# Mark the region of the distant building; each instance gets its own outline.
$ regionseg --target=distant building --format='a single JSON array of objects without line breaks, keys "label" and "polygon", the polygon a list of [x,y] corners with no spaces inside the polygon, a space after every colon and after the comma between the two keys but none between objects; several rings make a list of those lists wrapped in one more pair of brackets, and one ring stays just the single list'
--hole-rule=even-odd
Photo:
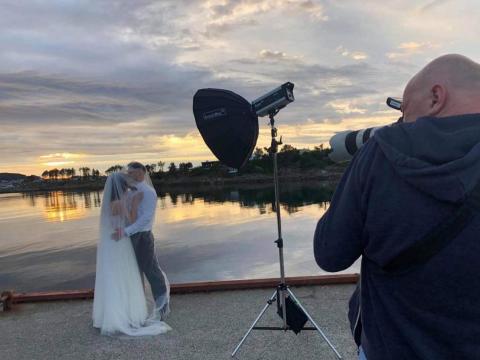
[{"label": "distant building", "polygon": [[206,161],[201,163],[201,168],[204,169],[208,169],[217,168],[221,166],[221,163],[218,161]]},{"label": "distant building", "polygon": [[238,173],[238,169],[226,166],[219,161],[206,161],[201,163],[201,168],[205,170],[216,169],[222,170],[226,171],[229,175],[234,175]]},{"label": "distant building", "polygon": [[0,180],[0,190],[12,189],[21,184],[22,182],[23,184],[23,179],[19,179],[21,180]]}]

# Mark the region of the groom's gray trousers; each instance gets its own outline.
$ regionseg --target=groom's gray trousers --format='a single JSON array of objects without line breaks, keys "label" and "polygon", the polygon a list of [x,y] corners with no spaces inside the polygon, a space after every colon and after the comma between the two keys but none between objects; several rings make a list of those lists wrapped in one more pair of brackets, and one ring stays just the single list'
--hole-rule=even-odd
[{"label": "groom's gray trousers", "polygon": [[147,278],[152,290],[153,296],[156,301],[165,296],[167,291],[165,279],[162,271],[158,263],[154,247],[154,238],[151,231],[145,231],[136,233],[130,236],[133,247],[139,267],[142,273],[144,273]]}]

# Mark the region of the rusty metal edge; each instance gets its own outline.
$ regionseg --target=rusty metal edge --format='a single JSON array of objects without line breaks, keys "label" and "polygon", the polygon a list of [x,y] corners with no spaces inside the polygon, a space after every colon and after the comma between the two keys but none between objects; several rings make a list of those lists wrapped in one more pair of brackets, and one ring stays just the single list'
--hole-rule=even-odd
[{"label": "rusty metal edge", "polygon": [[[273,288],[278,285],[279,278],[266,278],[264,279],[234,280],[222,281],[201,282],[173,284],[171,284],[171,294],[183,294],[201,292],[243,290],[265,288]],[[37,302],[62,300],[91,299],[94,295],[94,289],[82,289],[80,290],[74,290],[22,293],[13,293],[12,299],[12,303],[18,303]],[[353,284],[357,282],[359,274],[339,274],[337,275],[303,276],[299,277],[290,277],[286,278],[287,284],[291,286],[305,286],[324,285],[347,284]]]}]

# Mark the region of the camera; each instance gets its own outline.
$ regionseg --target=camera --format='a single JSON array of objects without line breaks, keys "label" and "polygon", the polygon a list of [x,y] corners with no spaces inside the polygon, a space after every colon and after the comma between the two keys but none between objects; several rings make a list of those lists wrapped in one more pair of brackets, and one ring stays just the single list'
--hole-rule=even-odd
[{"label": "camera", "polygon": [[287,82],[282,85],[262,96],[252,102],[252,107],[257,116],[262,117],[276,112],[295,100],[293,93],[294,84],[290,82]]}]

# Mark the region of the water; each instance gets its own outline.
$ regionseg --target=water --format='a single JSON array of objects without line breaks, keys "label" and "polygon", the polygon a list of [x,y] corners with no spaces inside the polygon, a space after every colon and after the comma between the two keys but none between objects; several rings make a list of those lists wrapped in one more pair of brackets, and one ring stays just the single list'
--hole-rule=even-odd
[{"label": "water", "polygon": [[[222,189],[206,191],[160,193],[154,230],[157,254],[161,265],[172,283],[199,281],[277,277],[279,273],[278,250],[273,242],[277,237],[276,216],[272,206],[273,190],[269,187],[260,189]],[[17,291],[29,291],[92,288],[94,284],[96,247],[100,207],[102,195],[100,191],[80,192],[58,192],[0,194],[0,290],[13,289]],[[300,186],[282,185],[281,200],[286,275],[290,276],[317,275],[323,273],[313,259],[312,238],[317,221],[326,211],[331,194],[318,183]],[[358,264],[354,264],[346,273],[358,272]]]}]

